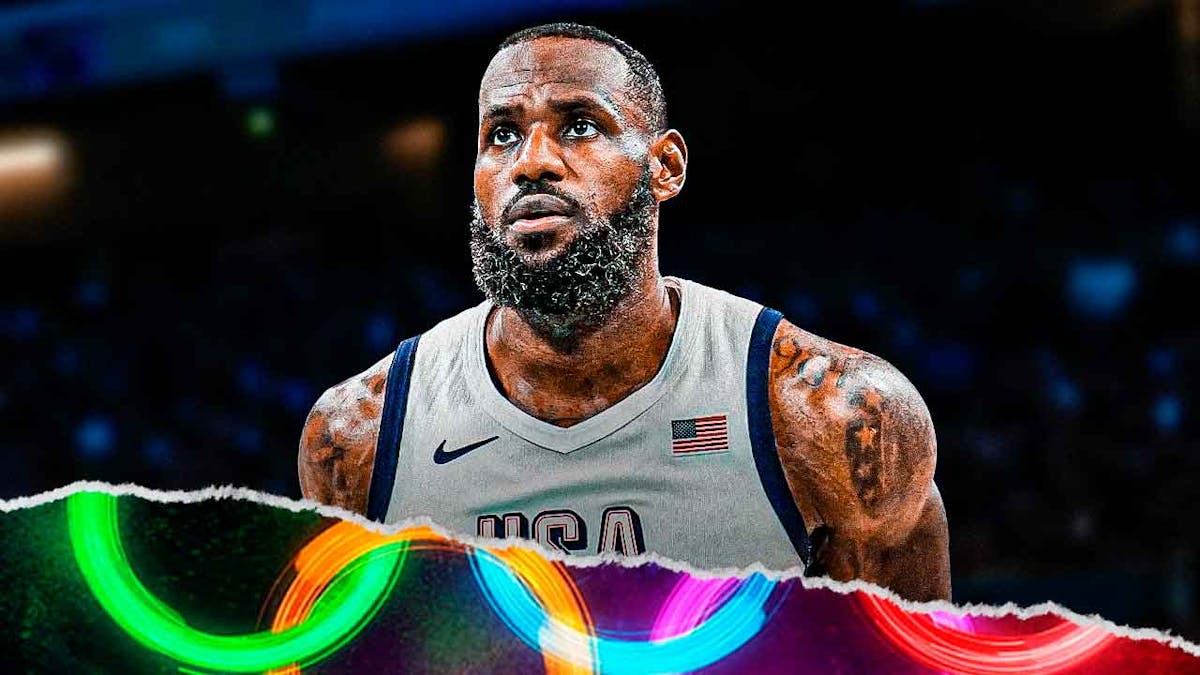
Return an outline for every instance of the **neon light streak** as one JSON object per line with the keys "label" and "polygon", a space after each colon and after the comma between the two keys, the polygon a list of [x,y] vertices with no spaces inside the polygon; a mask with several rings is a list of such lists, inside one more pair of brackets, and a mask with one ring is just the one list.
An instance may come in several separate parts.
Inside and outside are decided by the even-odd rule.
{"label": "neon light streak", "polygon": [[[362,564],[367,560],[384,555],[407,555],[413,541],[442,539],[428,528],[412,528],[390,536],[373,532],[354,524],[342,521],[323,531],[298,553],[292,563],[296,575],[277,608],[271,627],[273,633],[281,633],[305,622],[322,595],[332,582],[349,567]],[[295,675],[301,672],[297,664],[271,672],[281,675]]]}
{"label": "neon light streak", "polygon": [[890,601],[859,591],[858,595],[867,614],[885,637],[903,653],[917,662],[935,669],[986,675],[1016,673],[1052,673],[1079,666],[1108,646],[1116,638],[1099,625],[1081,626],[1064,619],[1059,624],[1037,633],[1004,635],[980,634],[951,627],[931,615],[907,612]]}
{"label": "neon light streak", "polygon": [[679,635],[699,625],[708,613],[714,609],[721,598],[727,595],[738,583],[737,578],[699,579],[685,574],[679,580],[660,609],[650,634],[651,640],[660,640]]}
{"label": "neon light streak", "polygon": [[529,645],[579,664],[592,653],[604,673],[689,671],[711,664],[739,648],[759,632],[765,620],[764,606],[776,584],[758,573],[748,577],[731,597],[702,624],[677,636],[661,640],[631,640],[581,634],[545,611],[522,580],[520,569],[505,563],[488,551],[474,550],[472,568],[485,595],[509,628]]}
{"label": "neon light streak", "polygon": [[579,589],[566,566],[559,562],[551,562],[530,549],[513,547],[504,549],[488,549],[488,553],[494,556],[515,572],[549,614],[561,625],[570,630],[572,635],[580,638],[569,659],[551,650],[541,650],[545,663],[548,675],[564,674],[581,675],[591,673],[597,666],[597,658],[592,648],[595,630],[590,613]]}
{"label": "neon light streak", "polygon": [[[431,549],[464,551],[463,545],[441,536],[429,528],[410,528],[389,536],[376,533],[349,522],[339,522],[324,531],[305,546],[297,555],[294,562],[295,575],[276,611],[271,630],[284,630],[303,621],[320,596],[321,591],[344,567],[365,556],[378,555],[377,551],[400,542],[407,542],[407,550],[424,550]],[[565,624],[585,634],[591,633],[591,621],[578,590],[562,563],[552,563],[529,550],[515,547],[494,551],[495,555],[524,569],[526,582],[535,590],[544,606]],[[546,669],[551,675],[585,675],[592,672],[589,663],[578,664],[563,660],[550,653],[543,653]],[[300,671],[295,667],[273,671],[278,674],[294,675]]]}
{"label": "neon light streak", "polygon": [[404,553],[369,558],[331,579],[306,621],[281,632],[260,632],[241,635],[215,635],[189,626],[181,615],[147,591],[131,568],[121,544],[117,520],[117,498],[101,492],[79,492],[68,498],[67,507],[70,539],[80,571],[97,601],[125,631],[146,647],[191,666],[231,672],[259,672],[296,662],[313,663],[342,647],[368,623],[391,590],[404,559]]}
{"label": "neon light streak", "polygon": [[[116,497],[96,491],[72,494],[67,503],[70,540],[83,578],[99,603],[123,629],[144,646],[193,667],[233,672],[299,672],[296,664],[315,663],[343,646],[363,629],[392,590],[407,553],[414,547],[468,551],[473,572],[488,602],[520,640],[543,653],[548,673],[586,673],[601,667],[608,673],[692,671],[720,660],[752,639],[767,621],[766,604],[777,584],[757,574],[742,580],[681,578],[660,610],[648,640],[625,639],[597,632],[581,595],[566,567],[525,548],[468,549],[426,528],[411,528],[392,535],[377,534],[352,523],[338,522],[305,546],[294,560],[295,577],[282,598],[270,630],[242,635],[216,635],[191,627],[177,612],[147,591],[131,568],[120,541]],[[861,592],[858,596],[867,615],[896,648],[917,662],[935,669],[969,673],[1051,673],[1078,666],[1117,639],[1099,626],[1080,626],[1065,620],[1038,633],[1003,635],[974,633],[970,621],[951,615],[910,614],[886,600]]]}

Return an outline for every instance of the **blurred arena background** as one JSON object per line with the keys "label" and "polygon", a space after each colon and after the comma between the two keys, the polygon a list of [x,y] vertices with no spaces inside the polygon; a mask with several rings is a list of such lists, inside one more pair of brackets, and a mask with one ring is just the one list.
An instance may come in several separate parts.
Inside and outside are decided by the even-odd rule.
{"label": "blurred arena background", "polygon": [[877,353],[908,374],[930,405],[940,441],[938,479],[949,513],[957,601],[1059,601],[1077,610],[1200,636],[1196,570],[1200,568],[1200,450],[1195,409],[1200,341],[1195,299],[1200,273],[1200,2],[1133,0],[1057,3],[920,0],[795,6],[789,15],[716,3],[277,0],[269,3],[132,0],[48,0],[0,6],[0,422],[0,497],[25,496],[88,477],[171,489],[233,483],[298,498],[296,448],[302,421],[320,391],[376,361],[402,339],[479,300],[470,277],[466,240],[479,78],[500,39],[517,28],[554,19],[593,23],[630,41],[658,66],[668,95],[670,120],[690,141],[690,185],[663,214],[661,269],[763,301],[815,333]]}

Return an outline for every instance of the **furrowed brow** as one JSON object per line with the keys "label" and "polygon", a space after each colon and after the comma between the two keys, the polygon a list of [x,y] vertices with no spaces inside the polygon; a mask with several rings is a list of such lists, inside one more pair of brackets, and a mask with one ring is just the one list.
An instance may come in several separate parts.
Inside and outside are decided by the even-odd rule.
{"label": "furrowed brow", "polygon": [[[547,105],[551,110],[560,115],[565,115],[573,113],[584,113],[606,118],[620,122],[626,121],[626,117],[614,103],[606,97],[600,96],[578,95],[550,101]],[[481,116],[481,123],[485,126],[488,122],[499,119],[504,120],[518,119],[524,114],[525,110],[523,106],[504,103],[494,103],[483,108]]]}
{"label": "furrowed brow", "polygon": [[513,118],[517,116],[518,108],[515,106],[503,104],[492,104],[483,109],[481,120],[486,120],[498,118]]}
{"label": "furrowed brow", "polygon": [[552,109],[561,114],[576,112],[587,112],[603,114],[618,120],[624,119],[615,105],[606,98],[598,98],[587,96],[577,96],[553,101],[549,104]]}

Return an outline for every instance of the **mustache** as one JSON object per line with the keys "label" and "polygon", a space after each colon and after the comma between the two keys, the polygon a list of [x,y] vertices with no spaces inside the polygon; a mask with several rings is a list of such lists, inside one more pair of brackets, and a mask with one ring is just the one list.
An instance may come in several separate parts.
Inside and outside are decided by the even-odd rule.
{"label": "mustache", "polygon": [[539,179],[522,184],[517,192],[507,203],[501,213],[500,220],[503,224],[511,222],[511,213],[518,201],[523,198],[535,195],[545,195],[555,197],[564,201],[576,212],[584,211],[579,201],[570,195],[556,187],[544,179]]}

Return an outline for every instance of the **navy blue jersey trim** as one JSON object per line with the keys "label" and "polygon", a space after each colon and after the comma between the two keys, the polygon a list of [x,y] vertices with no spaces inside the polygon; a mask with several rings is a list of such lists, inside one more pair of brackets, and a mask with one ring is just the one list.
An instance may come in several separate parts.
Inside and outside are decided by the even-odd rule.
{"label": "navy blue jersey trim", "polygon": [[375,454],[366,514],[368,519],[381,522],[385,519],[390,502],[395,481],[399,452],[416,349],[420,335],[408,339],[400,344],[390,367],[386,384],[384,404]]}
{"label": "navy blue jersey trim", "polygon": [[769,366],[775,332],[783,317],[778,311],[764,307],[759,313],[751,336],[747,365],[747,401],[750,436],[755,462],[761,483],[772,506],[796,551],[806,566],[811,563],[812,549],[804,522],[788,486],[778,454],[772,424],[769,400]]}

